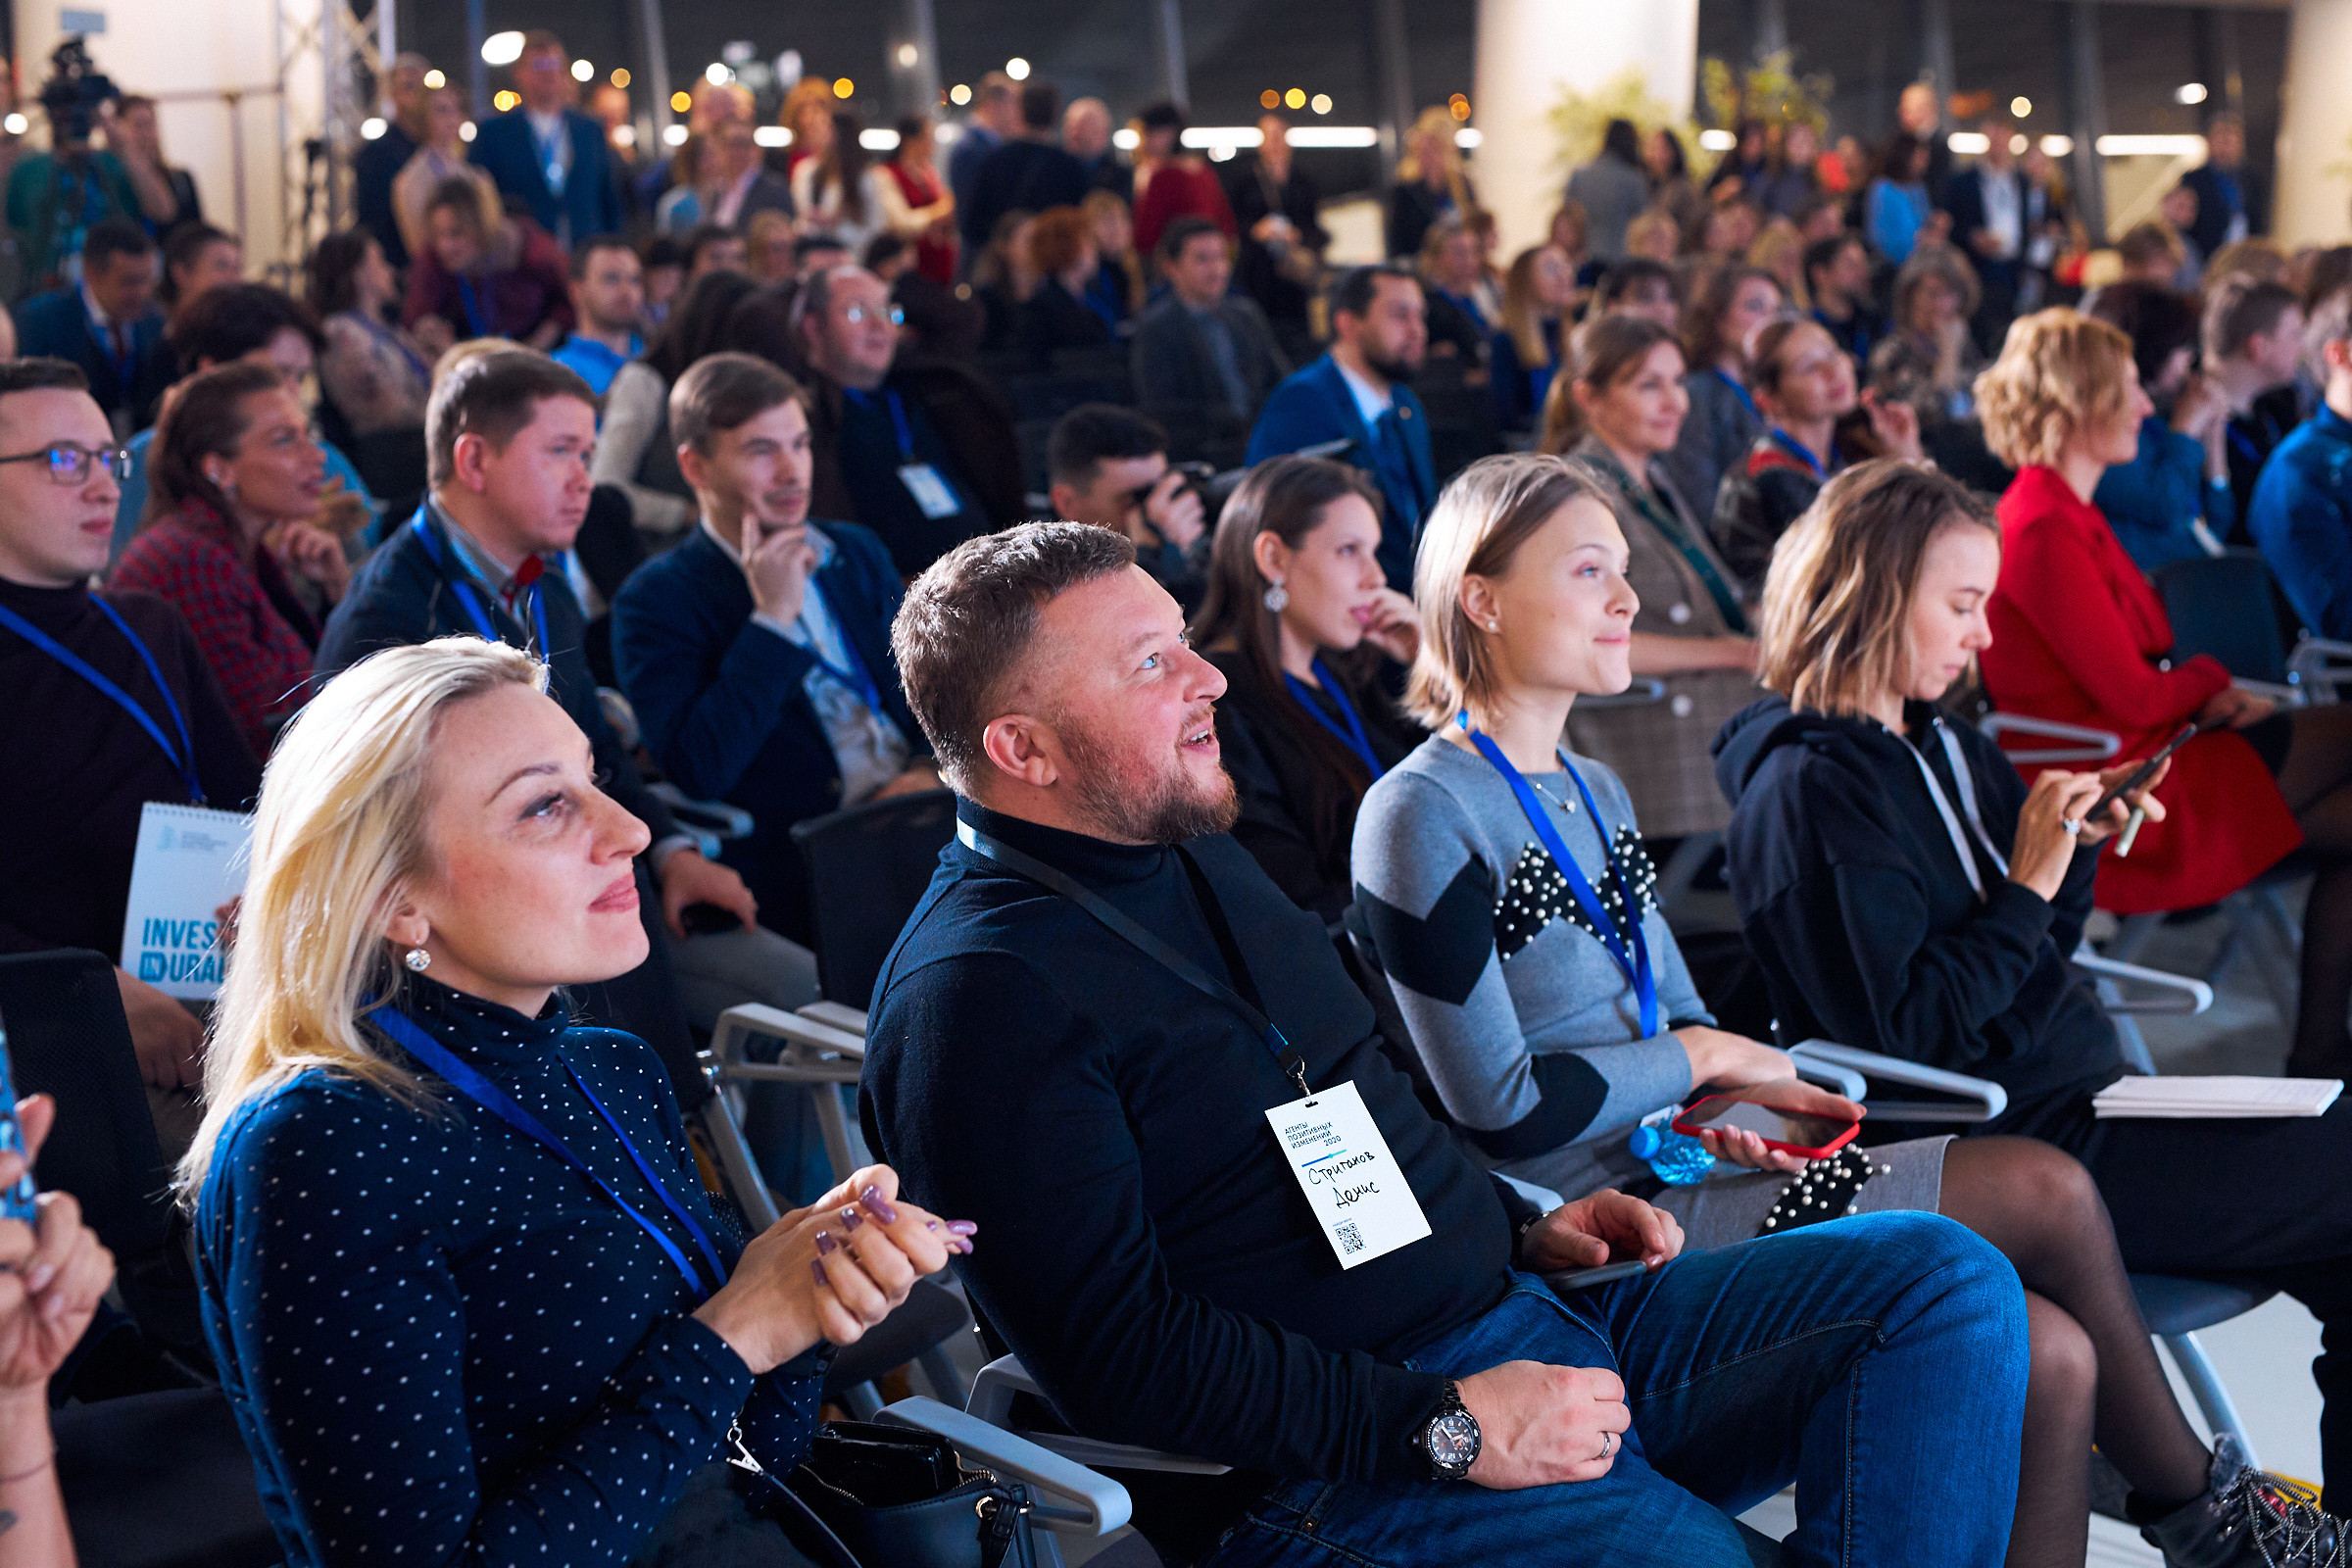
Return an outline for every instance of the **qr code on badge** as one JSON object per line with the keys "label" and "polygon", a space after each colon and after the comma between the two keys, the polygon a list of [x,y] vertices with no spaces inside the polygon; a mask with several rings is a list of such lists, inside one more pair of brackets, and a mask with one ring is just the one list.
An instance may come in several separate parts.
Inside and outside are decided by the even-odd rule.
{"label": "qr code on badge", "polygon": [[1364,1250],[1364,1243],[1357,1225],[1353,1222],[1345,1222],[1337,1227],[1336,1234],[1344,1255]]}

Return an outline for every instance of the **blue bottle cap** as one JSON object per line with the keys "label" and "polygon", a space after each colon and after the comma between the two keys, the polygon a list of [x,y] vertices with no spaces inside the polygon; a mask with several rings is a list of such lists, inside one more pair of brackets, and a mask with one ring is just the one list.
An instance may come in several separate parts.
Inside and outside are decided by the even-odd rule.
{"label": "blue bottle cap", "polygon": [[1636,1128],[1629,1138],[1628,1150],[1637,1157],[1646,1160],[1654,1157],[1663,1147],[1663,1139],[1655,1127],[1643,1125]]}

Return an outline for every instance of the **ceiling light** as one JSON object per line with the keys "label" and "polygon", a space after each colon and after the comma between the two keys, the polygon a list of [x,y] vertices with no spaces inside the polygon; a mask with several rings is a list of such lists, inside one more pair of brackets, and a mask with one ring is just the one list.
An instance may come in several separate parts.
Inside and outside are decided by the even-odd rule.
{"label": "ceiling light", "polygon": [[2042,152],[2050,158],[2058,159],[2070,156],[2074,149],[2074,142],[2071,136],[2063,134],[2050,134],[2042,137],[2039,144]]}
{"label": "ceiling light", "polygon": [[760,125],[754,128],[754,139],[756,144],[763,148],[782,148],[790,145],[792,138],[791,130],[781,125]]}
{"label": "ceiling light", "polygon": [[629,71],[624,68],[616,68],[611,74],[610,80],[613,86],[624,89],[629,86],[632,78]]}
{"label": "ceiling light", "polygon": [[896,48],[895,57],[900,68],[910,70],[917,65],[919,58],[918,46],[911,42],[903,42]]}
{"label": "ceiling light", "polygon": [[682,89],[673,92],[670,98],[670,107],[673,112],[682,114],[690,111],[692,107],[692,97],[688,91]]}
{"label": "ceiling light", "polygon": [[1277,89],[1267,88],[1260,93],[1259,100],[1262,108],[1271,111],[1280,107],[1282,100],[1282,95]]}
{"label": "ceiling light", "polygon": [[1465,150],[1475,150],[1483,143],[1483,133],[1478,129],[1466,126],[1457,130],[1454,137],[1457,148]]}
{"label": "ceiling light", "polygon": [[520,103],[519,95],[510,89],[502,89],[493,96],[493,107],[502,112],[511,111]]}
{"label": "ceiling light", "polygon": [[2208,98],[2208,89],[2203,82],[2189,82],[2183,84],[2176,90],[2175,96],[2178,103],[2186,106],[2193,106],[2203,103]]}
{"label": "ceiling light", "polygon": [[460,128],[461,139],[468,143],[475,139],[477,127],[472,121],[463,122]]}
{"label": "ceiling light", "polygon": [[636,134],[633,126],[625,122],[613,126],[611,135],[615,144],[623,147],[634,148],[636,140]]}
{"label": "ceiling light", "polygon": [[427,90],[438,90],[446,85],[446,76],[440,70],[434,69],[426,72],[421,79],[421,83]]}
{"label": "ceiling light", "polygon": [[967,105],[971,101],[972,91],[968,84],[957,83],[949,90],[948,95],[950,102],[957,106]]}
{"label": "ceiling light", "polygon": [[1031,71],[1030,63],[1023,57],[1011,57],[1004,66],[1005,74],[1014,81],[1026,80]]}
{"label": "ceiling light", "polygon": [[571,74],[577,82],[586,83],[594,79],[595,70],[592,63],[585,59],[575,59],[571,66]]}
{"label": "ceiling light", "polygon": [[665,145],[675,147],[683,145],[688,139],[688,129],[683,123],[674,122],[663,129],[662,138]]}
{"label": "ceiling light", "polygon": [[833,94],[838,99],[847,100],[855,94],[855,84],[853,79],[845,76],[834,80],[832,87]]}
{"label": "ceiling light", "polygon": [[1327,94],[1318,93],[1309,101],[1312,112],[1320,116],[1330,114],[1334,106],[1332,98]]}
{"label": "ceiling light", "polygon": [[1304,108],[1307,102],[1307,96],[1303,89],[1295,87],[1284,93],[1282,101],[1287,108],[1294,110]]}
{"label": "ceiling light", "polygon": [[523,34],[516,30],[509,30],[490,35],[481,46],[481,57],[486,64],[501,67],[511,65],[519,59],[522,49]]}
{"label": "ceiling light", "polygon": [[1719,128],[1709,128],[1701,131],[1698,140],[1702,150],[1716,152],[1726,152],[1734,150],[1738,144],[1738,139],[1731,130]]}
{"label": "ceiling light", "polygon": [[387,127],[385,120],[379,117],[370,117],[363,122],[359,131],[363,139],[371,141],[379,138],[384,134]]}
{"label": "ceiling light", "polygon": [[894,152],[899,146],[902,139],[896,128],[880,127],[860,130],[858,139],[861,149],[871,152]]}
{"label": "ceiling light", "polygon": [[1141,138],[1139,133],[1131,127],[1121,126],[1113,132],[1112,141],[1114,146],[1123,151],[1132,151],[1141,145]]}

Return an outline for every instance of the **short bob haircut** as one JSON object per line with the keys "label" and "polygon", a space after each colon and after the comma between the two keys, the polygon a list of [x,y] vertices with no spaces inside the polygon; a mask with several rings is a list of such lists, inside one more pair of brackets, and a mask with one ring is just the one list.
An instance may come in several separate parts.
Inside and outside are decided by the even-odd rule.
{"label": "short bob haircut", "polygon": [[1574,500],[1589,499],[1613,513],[1604,480],[1582,462],[1542,454],[1504,454],[1474,462],[1445,488],[1427,519],[1416,557],[1413,594],[1421,628],[1421,647],[1409,674],[1403,707],[1426,727],[1437,732],[1466,708],[1483,706],[1492,699],[1495,678],[1488,634],[1474,624],[1461,602],[1464,579],[1472,575],[1497,580],[1508,573],[1519,550],[1544,524]]}
{"label": "short bob haircut", "polygon": [[1833,479],[1776,546],[1763,591],[1758,668],[1760,681],[1800,710],[1858,716],[1871,697],[1905,678],[1909,651],[1908,622],[1925,555],[1932,541],[1948,526],[1978,526],[1999,538],[1998,523],[1967,487],[1930,467],[1886,458],[1856,465]]}
{"label": "short bob haircut", "polygon": [[2066,445],[2082,429],[2115,416],[2127,403],[2133,351],[2132,339],[2117,327],[2071,309],[2054,307],[2020,318],[2011,324],[1998,360],[1976,378],[1975,393],[1986,442],[1993,454],[2009,466],[2054,466]]}

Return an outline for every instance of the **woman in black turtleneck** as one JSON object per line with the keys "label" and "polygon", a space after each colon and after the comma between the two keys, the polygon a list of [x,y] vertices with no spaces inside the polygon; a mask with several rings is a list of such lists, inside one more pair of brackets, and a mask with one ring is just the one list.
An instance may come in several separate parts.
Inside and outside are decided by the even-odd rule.
{"label": "woman in black turtleneck", "polygon": [[413,1560],[799,1564],[782,1538],[712,1480],[731,1426],[770,1474],[785,1474],[807,1451],[830,1346],[854,1342],[967,1242],[971,1230],[898,1201],[896,1174],[876,1165],[747,1243],[704,1193],[661,1061],[634,1036],[576,1024],[555,987],[606,978],[639,964],[647,951],[631,865],[648,830],[596,788],[588,740],[542,691],[542,666],[505,645],[454,637],[374,655],[335,679],[280,738],[256,814],[251,871],[208,1072],[208,1115],[180,1174],[194,1207],[207,1334],[289,1561]]}
{"label": "woman in black turtleneck", "polygon": [[1228,680],[1215,711],[1219,743],[1242,803],[1233,834],[1295,904],[1334,922],[1351,902],[1350,846],[1357,808],[1371,783],[1427,737],[1398,711],[1381,677],[1387,663],[1408,664],[1418,650],[1418,621],[1411,600],[1389,588],[1375,557],[1380,535],[1378,499],[1357,470],[1326,460],[1283,457],[1258,465],[1227,502],[1212,544],[1208,589],[1191,639]]}

